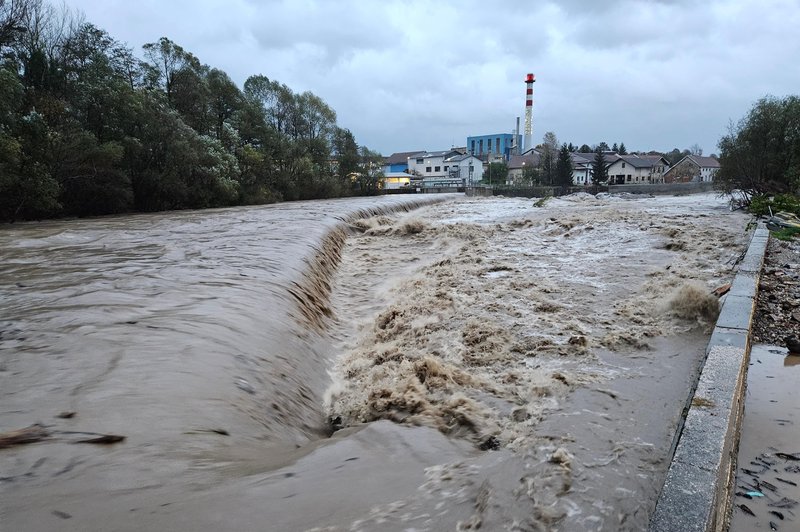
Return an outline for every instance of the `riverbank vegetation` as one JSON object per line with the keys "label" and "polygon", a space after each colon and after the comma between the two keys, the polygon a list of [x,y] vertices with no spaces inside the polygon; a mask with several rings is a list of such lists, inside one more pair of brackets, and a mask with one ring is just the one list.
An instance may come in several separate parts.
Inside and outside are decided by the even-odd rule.
{"label": "riverbank vegetation", "polygon": [[297,93],[287,86],[260,74],[249,77],[241,90],[224,71],[202,63],[195,55],[165,37],[143,46],[141,58],[130,48],[66,8],[57,8],[41,0],[0,0],[0,221],[65,216],[87,216],[126,212],[213,207],[374,193],[377,187],[381,156],[357,144],[352,132],[338,125],[335,111],[320,97],[310,92]]}
{"label": "riverbank vegetation", "polygon": [[771,208],[773,212],[784,211],[800,214],[800,201],[797,196],[800,191],[800,96],[790,96],[779,98],[769,96],[757,101],[746,116],[736,123],[732,123],[727,134],[722,137],[719,142],[721,167],[715,177],[715,187],[723,193],[742,195],[754,214],[767,214]]}

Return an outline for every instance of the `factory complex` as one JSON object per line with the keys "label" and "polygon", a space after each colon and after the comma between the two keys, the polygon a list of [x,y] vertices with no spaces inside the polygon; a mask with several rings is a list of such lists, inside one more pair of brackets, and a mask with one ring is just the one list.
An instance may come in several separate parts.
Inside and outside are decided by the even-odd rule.
{"label": "factory complex", "polygon": [[[532,171],[539,171],[546,160],[555,160],[557,147],[540,145],[536,147],[532,146],[534,85],[537,78],[530,72],[525,79],[526,88],[525,97],[524,130],[520,134],[520,117],[516,118],[516,128],[513,132],[467,136],[465,146],[441,151],[418,150],[394,153],[384,159],[384,185],[385,190],[461,188],[483,185],[499,185],[520,186],[531,185]],[[692,182],[711,182],[720,164],[716,158],[688,155],[672,166],[661,154],[630,154],[606,150],[601,153],[607,177],[601,184],[606,185],[679,183]],[[572,186],[588,186],[592,184],[597,153],[571,151]],[[492,163],[504,163],[507,171],[492,177]]]}

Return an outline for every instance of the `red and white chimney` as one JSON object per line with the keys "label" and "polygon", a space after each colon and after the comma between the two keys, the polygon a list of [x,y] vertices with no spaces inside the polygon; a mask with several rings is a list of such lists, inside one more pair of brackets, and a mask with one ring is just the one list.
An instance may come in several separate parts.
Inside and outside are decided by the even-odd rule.
{"label": "red and white chimney", "polygon": [[525,120],[524,129],[523,153],[532,148],[532,125],[533,118],[532,114],[533,104],[533,85],[535,81],[535,77],[533,73],[528,73],[525,80],[526,86]]}

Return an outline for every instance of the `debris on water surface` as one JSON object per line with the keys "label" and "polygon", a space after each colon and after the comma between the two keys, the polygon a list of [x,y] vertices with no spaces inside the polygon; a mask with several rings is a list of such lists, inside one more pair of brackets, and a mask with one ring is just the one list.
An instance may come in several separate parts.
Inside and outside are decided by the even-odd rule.
{"label": "debris on water surface", "polygon": [[752,498],[753,497],[764,497],[764,494],[758,491],[750,491],[746,493],[746,495]]}
{"label": "debris on water surface", "polygon": [[72,411],[65,411],[60,413],[55,417],[62,419],[69,419],[73,418],[76,414],[76,412]]}
{"label": "debris on water surface", "polygon": [[743,504],[739,504],[738,507],[745,513],[751,516],[755,517],[754,513],[747,505]]}
{"label": "debris on water surface", "polygon": [[788,485],[797,486],[798,484],[792,481],[786,480],[779,477],[776,477],[776,480],[788,484]]}
{"label": "debris on water surface", "polygon": [[25,428],[3,433],[0,433],[0,449],[18,445],[27,444],[37,442],[49,437],[50,433],[41,425],[35,424]]}
{"label": "debris on water surface", "polygon": [[769,522],[770,528],[770,529],[774,531],[778,530],[777,524],[776,524],[772,521]]}
{"label": "debris on water surface", "polygon": [[106,435],[102,435],[92,438],[78,440],[74,443],[100,444],[112,444],[122,442],[127,438],[125,436],[119,435],[108,434]]}
{"label": "debris on water surface", "polygon": [[773,510],[772,509],[769,513],[776,516],[777,517],[781,520],[784,520],[784,515],[780,512]]}
{"label": "debris on water surface", "polygon": [[776,457],[781,458],[787,460],[800,461],[800,456],[799,458],[796,454],[792,454],[780,452],[776,452],[775,455]]}
{"label": "debris on water surface", "polygon": [[790,509],[795,507],[799,503],[795,500],[784,497],[776,502],[769,503],[768,506],[778,508]]}
{"label": "debris on water surface", "polygon": [[728,283],[718,287],[712,291],[712,295],[717,296],[715,297],[719,298],[726,294],[730,291],[731,287],[731,283]]}

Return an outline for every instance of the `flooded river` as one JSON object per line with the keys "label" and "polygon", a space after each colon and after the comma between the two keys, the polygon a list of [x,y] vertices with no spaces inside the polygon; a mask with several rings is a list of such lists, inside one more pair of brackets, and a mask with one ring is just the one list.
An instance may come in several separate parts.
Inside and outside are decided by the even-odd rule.
{"label": "flooded river", "polygon": [[[0,450],[0,515],[11,530],[222,530],[431,530],[476,528],[522,530],[638,530],[646,526],[665,473],[676,422],[694,380],[717,308],[707,293],[728,281],[747,240],[745,214],[727,212],[724,201],[712,195],[647,198],[571,196],[533,208],[532,200],[441,195],[361,199],[21,225],[0,229],[0,433],[39,423],[49,436],[41,442]],[[124,435],[125,441],[109,445],[75,443],[102,434]]]}

